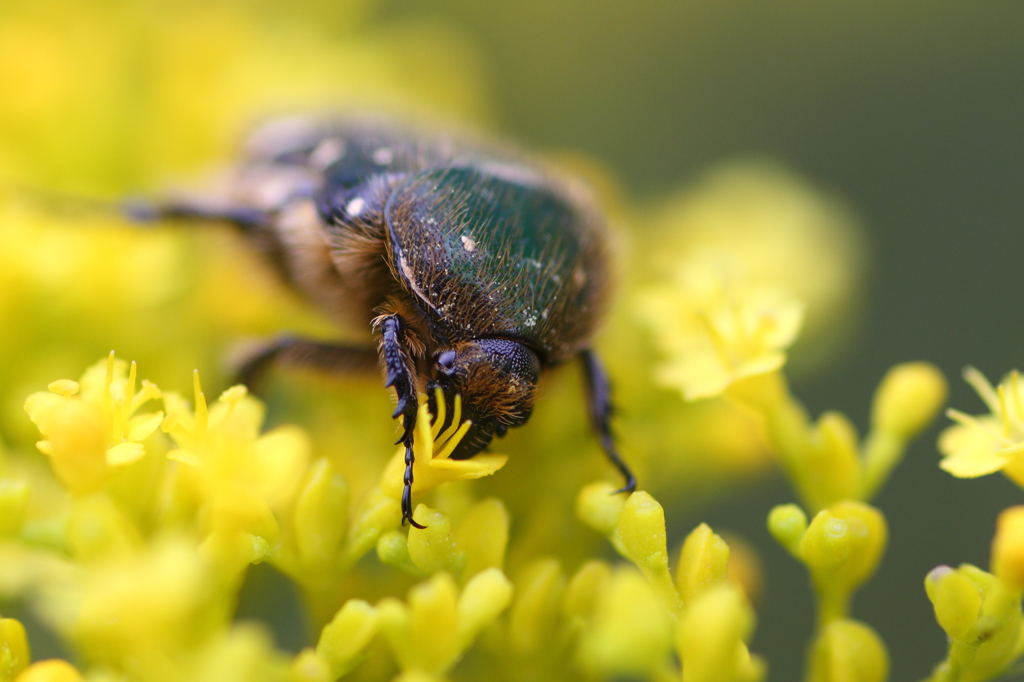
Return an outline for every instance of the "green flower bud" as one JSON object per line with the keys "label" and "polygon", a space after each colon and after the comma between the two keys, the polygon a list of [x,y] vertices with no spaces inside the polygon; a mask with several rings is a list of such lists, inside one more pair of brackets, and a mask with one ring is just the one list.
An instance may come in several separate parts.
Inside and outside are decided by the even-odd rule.
{"label": "green flower bud", "polygon": [[724,540],[712,532],[709,526],[701,524],[689,534],[683,545],[677,569],[676,584],[684,606],[689,606],[700,593],[725,580],[728,574],[729,548]]}
{"label": "green flower bud", "polygon": [[566,586],[566,582],[559,562],[552,558],[542,558],[530,563],[515,580],[515,596],[511,609],[509,623],[509,642],[512,650],[521,653],[532,653],[546,646],[551,642],[555,632]]}
{"label": "green flower bud", "polygon": [[991,570],[1002,581],[1013,588],[1024,589],[1024,506],[1016,506],[1004,510],[998,517],[996,532],[992,545]]}
{"label": "green flower bud", "polygon": [[806,514],[796,504],[788,504],[775,506],[771,511],[768,518],[768,529],[779,544],[796,557],[798,553],[800,542],[808,526]]}
{"label": "green flower bud", "polygon": [[638,565],[645,573],[667,571],[668,561],[664,510],[660,504],[646,492],[640,491],[629,496],[618,519],[617,534],[628,558]]}
{"label": "green flower bud", "polygon": [[309,647],[301,651],[292,662],[288,672],[287,682],[334,682],[337,676],[332,676],[328,662],[314,650]]}
{"label": "green flower bud", "polygon": [[611,570],[607,563],[595,559],[584,564],[571,579],[568,586],[563,604],[563,613],[566,619],[575,627],[580,625],[591,617],[598,600],[608,589],[611,578]]}
{"label": "green flower bud", "polygon": [[30,651],[25,631],[21,623],[16,619],[2,618],[0,622],[0,680],[12,680],[23,670],[27,667],[30,661]]}
{"label": "green flower bud", "polygon": [[29,486],[27,482],[21,480],[5,479],[0,479],[0,537],[8,537],[16,535],[20,530],[24,522],[29,498]]}
{"label": "green flower bud", "polygon": [[891,435],[904,442],[908,441],[929,425],[944,403],[948,392],[946,381],[941,372],[933,364],[922,362],[912,362],[895,366],[888,371],[876,390],[872,406],[872,429]]}
{"label": "green flower bud", "polygon": [[513,592],[512,584],[498,568],[488,568],[472,577],[463,589],[458,602],[459,632],[463,647],[468,647],[481,629],[493,622],[508,606],[511,601]]}
{"label": "green flower bud", "polygon": [[582,634],[578,656],[582,663],[596,673],[605,676],[645,677],[665,664],[671,650],[673,621],[650,584],[634,570],[623,568],[614,572],[606,592],[598,596],[591,626]]}
{"label": "green flower bud", "polygon": [[797,478],[797,484],[803,499],[812,510],[819,510],[841,501],[855,497],[860,483],[861,465],[858,453],[858,438],[854,427],[845,415],[832,411],[822,415],[811,435],[811,443],[805,459],[801,462]]}
{"label": "green flower bud", "polygon": [[888,654],[884,644],[876,633],[866,625],[852,620],[840,619],[832,622],[823,629],[813,645],[810,658],[808,682],[885,682],[888,676],[889,666]]}
{"label": "green flower bud", "polygon": [[588,525],[604,535],[611,535],[615,530],[618,524],[619,518],[625,503],[623,496],[614,494],[617,488],[609,482],[595,482],[584,487],[577,498],[576,511],[578,518]]}
{"label": "green flower bud", "polygon": [[850,594],[874,573],[887,542],[887,528],[883,515],[870,506],[857,502],[848,501],[837,504],[817,514],[800,541],[797,552],[799,557],[808,567],[820,600],[822,622],[826,623],[837,618],[845,617]]}
{"label": "green flower bud", "polygon": [[347,527],[349,496],[349,488],[343,477],[334,470],[327,459],[319,459],[312,465],[306,481],[297,498],[294,509],[293,523],[296,547],[301,561],[306,564],[328,565],[337,555]]}
{"label": "green flower bud", "polygon": [[762,661],[751,657],[745,643],[754,627],[754,614],[739,588],[729,584],[719,584],[699,594],[687,610],[679,624],[677,632],[677,646],[682,662],[683,682],[751,682],[764,678],[765,669]]}
{"label": "green flower bud", "polygon": [[495,498],[489,498],[478,503],[468,510],[462,518],[455,532],[456,545],[465,552],[466,562],[462,579],[468,579],[486,569],[492,568],[503,569],[510,522],[508,513],[502,502]]}
{"label": "green flower bud", "polygon": [[405,533],[397,530],[383,534],[377,542],[377,555],[381,563],[393,566],[416,578],[424,578],[430,575],[426,572],[420,569],[412,560],[409,553],[408,538]]}
{"label": "green flower bud", "polygon": [[329,679],[334,680],[350,671],[360,659],[360,654],[377,632],[380,616],[378,610],[364,601],[352,599],[346,602],[330,622],[322,630],[316,649],[316,655],[327,663],[331,674]]}
{"label": "green flower bud", "polygon": [[982,606],[982,594],[975,583],[965,575],[947,566],[940,566],[930,571],[925,580],[925,587],[928,597],[932,603],[937,621],[950,638],[955,641],[960,641],[976,623]]}
{"label": "green flower bud", "polygon": [[415,566],[428,575],[440,571],[445,571],[452,575],[459,575],[465,566],[466,560],[465,553],[458,548],[452,536],[450,519],[443,512],[431,509],[421,504],[415,510],[414,519],[426,528],[417,530],[408,534],[408,553]]}

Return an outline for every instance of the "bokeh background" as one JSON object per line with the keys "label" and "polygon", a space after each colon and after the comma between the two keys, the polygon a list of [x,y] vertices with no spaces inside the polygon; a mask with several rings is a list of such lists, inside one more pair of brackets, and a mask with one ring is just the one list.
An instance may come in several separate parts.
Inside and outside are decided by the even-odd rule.
{"label": "bokeh background", "polygon": [[[7,100],[0,88],[0,164],[29,187],[105,199],[192,176],[226,153],[250,111],[325,104],[318,94],[333,81],[350,107],[361,98],[383,107],[418,107],[443,117],[460,118],[552,153],[582,154],[630,205],[655,204],[727,160],[754,158],[777,162],[846,202],[862,223],[869,256],[857,325],[831,357],[794,374],[794,390],[814,413],[835,407],[865,429],[871,392],[886,369],[897,362],[922,359],[936,363],[952,381],[950,403],[968,412],[980,411],[980,402],[958,376],[971,363],[993,378],[1024,364],[1021,271],[1024,237],[1024,7],[1018,2],[864,1],[855,3],[632,0],[479,2],[475,0],[384,0],[374,3],[191,3],[39,2],[5,1],[0,7],[0,82],[27,96]],[[858,594],[853,614],[876,628],[892,650],[892,680],[922,678],[944,654],[945,644],[921,585],[926,572],[939,563],[986,563],[997,511],[1020,500],[1019,491],[999,476],[960,482],[938,470],[934,431],[917,443],[876,502],[890,521],[891,545],[879,575]],[[793,498],[779,477],[767,472],[700,504],[666,498],[671,546],[700,520],[749,539],[764,559],[766,581],[752,650],[767,656],[773,680],[798,679],[814,613],[803,570],[770,541],[763,522],[770,507]],[[39,389],[37,377],[72,376],[109,349],[100,331],[61,346],[63,365],[44,368],[6,365],[12,396]],[[5,436],[16,442],[28,432],[11,399],[0,417]],[[188,369],[150,365],[157,384],[174,384]],[[57,54],[94,76],[67,85]],[[196,353],[212,368],[223,348],[209,347],[195,334]],[[641,234],[634,242],[638,260],[659,244]],[[153,70],[169,74],[158,91],[146,86]],[[7,329],[4,353],[22,352]],[[212,63],[207,84],[189,79]],[[210,310],[231,307],[213,295]]]}

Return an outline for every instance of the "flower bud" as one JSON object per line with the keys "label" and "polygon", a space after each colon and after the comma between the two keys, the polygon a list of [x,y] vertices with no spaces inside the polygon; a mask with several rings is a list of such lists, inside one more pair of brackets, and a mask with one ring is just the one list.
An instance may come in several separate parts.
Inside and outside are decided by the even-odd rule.
{"label": "flower bud", "polygon": [[926,593],[932,603],[937,622],[952,640],[959,642],[976,623],[982,606],[982,594],[977,585],[964,574],[947,566],[939,566],[928,573],[925,582]]}
{"label": "flower bud", "polygon": [[641,491],[630,495],[626,501],[618,520],[617,533],[627,556],[646,573],[667,570],[668,562],[664,511],[661,505],[646,492]]}
{"label": "flower bud", "polygon": [[616,677],[646,677],[653,671],[664,665],[670,651],[672,638],[672,620],[649,583],[637,571],[622,567],[614,573],[606,592],[598,597],[591,625],[581,637],[579,657],[584,664],[603,676]]}
{"label": "flower bud", "polygon": [[69,663],[60,659],[50,659],[34,663],[26,668],[17,678],[17,682],[82,682],[84,677]]}
{"label": "flower bud", "polygon": [[458,601],[459,631],[463,647],[468,647],[481,629],[493,622],[508,606],[511,601],[513,592],[512,584],[498,568],[488,568],[472,577],[464,587]]}
{"label": "flower bud", "polygon": [[688,607],[699,594],[716,584],[725,580],[728,572],[729,548],[723,539],[711,531],[710,527],[705,524],[701,524],[690,533],[683,544],[677,569],[676,584],[684,606]]}
{"label": "flower bud", "polygon": [[332,682],[337,678],[331,674],[328,662],[314,650],[309,647],[299,652],[292,662],[288,672],[287,682]]}
{"label": "flower bud", "polygon": [[430,575],[419,568],[412,560],[409,554],[408,537],[405,533],[396,530],[385,533],[379,538],[376,549],[378,558],[383,564],[393,566],[417,578],[424,578]]}
{"label": "flower bud", "polygon": [[571,579],[567,588],[563,605],[563,613],[567,620],[578,625],[587,620],[591,617],[598,600],[608,589],[611,577],[611,570],[608,564],[602,561],[592,560],[584,564]]}
{"label": "flower bud", "polygon": [[450,519],[443,512],[431,509],[421,504],[415,510],[414,517],[417,522],[427,527],[408,533],[408,550],[411,560],[420,570],[429,575],[439,571],[445,571],[452,575],[460,575],[465,565],[465,554],[456,545],[452,536]]}
{"label": "flower bud", "polygon": [[889,370],[876,390],[872,406],[872,429],[889,434],[904,442],[913,438],[930,423],[946,400],[947,384],[942,374],[934,365],[924,362],[913,362],[897,365]]}
{"label": "flower bud", "polygon": [[858,502],[847,501],[838,504],[817,514],[800,541],[798,551],[800,557],[806,564],[814,577],[816,585],[840,592],[848,593],[857,587],[873,574],[883,553],[887,540],[887,529],[884,517],[874,508]]}
{"label": "flower bud", "polygon": [[796,481],[803,499],[812,510],[818,510],[855,496],[860,482],[861,466],[858,454],[858,438],[853,426],[845,415],[832,411],[822,415],[813,431],[811,444],[806,457],[801,462]]}
{"label": "flower bud", "polygon": [[339,610],[331,621],[322,629],[315,653],[328,664],[331,674],[330,679],[336,679],[347,673],[358,660],[360,654],[377,632],[379,620],[379,612],[373,606],[361,600],[351,599]]}
{"label": "flower bud", "polygon": [[8,537],[16,535],[20,530],[24,522],[29,500],[29,486],[26,481],[9,479],[0,479],[0,537]]}
{"label": "flower bud", "polygon": [[28,666],[30,659],[30,651],[24,627],[18,620],[3,617],[0,621],[0,680],[12,680],[23,670]]}
{"label": "flower bud", "polygon": [[502,502],[496,498],[488,498],[471,507],[462,518],[454,535],[457,546],[465,552],[466,563],[463,576],[465,580],[488,568],[503,569],[510,522],[508,513]]}
{"label": "flower bud", "polygon": [[688,608],[679,625],[677,637],[683,672],[683,682],[734,682],[758,680],[764,677],[764,666],[759,660],[751,658],[745,643],[754,626],[754,614],[737,586],[722,583],[700,593]]}
{"label": "flower bud", "polygon": [[868,626],[853,620],[840,619],[832,622],[823,629],[812,647],[809,668],[808,682],[885,682],[888,676],[889,664],[888,654],[884,644],[875,632]]}
{"label": "flower bud", "polygon": [[767,524],[769,530],[778,543],[788,550],[792,554],[797,555],[801,540],[808,526],[806,514],[795,504],[774,506],[769,515]]}
{"label": "flower bud", "polygon": [[297,497],[294,509],[293,523],[296,547],[300,558],[305,564],[326,565],[336,557],[347,527],[349,496],[349,488],[344,478],[335,471],[327,459],[320,459],[311,466],[309,474]]}
{"label": "flower bud", "polygon": [[996,532],[992,545],[991,569],[994,574],[1007,585],[1020,589],[1024,588],[1024,506],[1015,506],[1005,510],[998,516]]}
{"label": "flower bud", "polygon": [[509,621],[509,641],[513,651],[520,653],[531,653],[548,645],[554,635],[565,590],[565,579],[559,562],[552,558],[541,558],[528,565],[515,580],[515,596],[511,609]]}
{"label": "flower bud", "polygon": [[576,511],[578,518],[591,527],[604,535],[610,535],[615,531],[625,502],[624,496],[614,494],[616,487],[609,482],[594,482],[586,486],[580,491],[576,504]]}

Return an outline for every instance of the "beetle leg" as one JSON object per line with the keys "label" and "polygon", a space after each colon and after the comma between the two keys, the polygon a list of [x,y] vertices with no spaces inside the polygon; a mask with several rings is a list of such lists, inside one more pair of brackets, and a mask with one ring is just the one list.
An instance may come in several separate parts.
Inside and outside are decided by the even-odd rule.
{"label": "beetle leg", "polygon": [[386,373],[385,387],[394,387],[398,401],[392,418],[402,417],[403,434],[396,442],[405,445],[405,460],[404,485],[401,503],[403,525],[407,522],[415,528],[426,528],[413,520],[411,496],[412,492],[414,455],[413,448],[413,436],[416,423],[418,405],[415,376],[411,356],[406,346],[404,334],[404,320],[398,314],[390,314],[379,317],[375,322],[382,332],[380,351]]}
{"label": "beetle leg", "polygon": [[267,227],[270,223],[270,216],[266,211],[249,206],[212,203],[204,204],[200,202],[191,203],[183,201],[160,204],[148,202],[144,200],[131,200],[122,204],[122,209],[127,216],[138,222],[150,222],[166,219],[185,219],[215,221],[224,221],[235,225],[244,231]]}
{"label": "beetle leg", "polygon": [[267,372],[273,365],[320,370],[326,373],[344,375],[371,370],[376,367],[378,354],[370,348],[327,343],[286,335],[280,335],[260,346],[255,352],[247,354],[239,366],[236,376],[237,383],[242,383],[257,393]]}
{"label": "beetle leg", "polygon": [[636,487],[636,480],[630,469],[618,454],[610,428],[610,418],[613,413],[613,408],[610,396],[610,387],[606,373],[595,353],[588,348],[580,352],[580,357],[584,366],[590,416],[593,428],[599,437],[606,456],[625,478],[625,484],[618,492],[633,493]]}

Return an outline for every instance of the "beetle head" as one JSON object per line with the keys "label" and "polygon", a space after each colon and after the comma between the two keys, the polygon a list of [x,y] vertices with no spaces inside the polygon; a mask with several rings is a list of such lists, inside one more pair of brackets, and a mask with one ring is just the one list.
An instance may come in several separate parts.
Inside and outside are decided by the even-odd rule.
{"label": "beetle head", "polygon": [[541,365],[536,354],[521,342],[501,338],[487,338],[458,343],[436,354],[435,381],[443,390],[447,404],[446,414],[452,419],[454,395],[462,395],[462,418],[472,420],[472,425],[452,454],[452,459],[464,459],[472,456],[487,446],[495,435],[503,435],[507,428],[525,423],[532,412]]}

